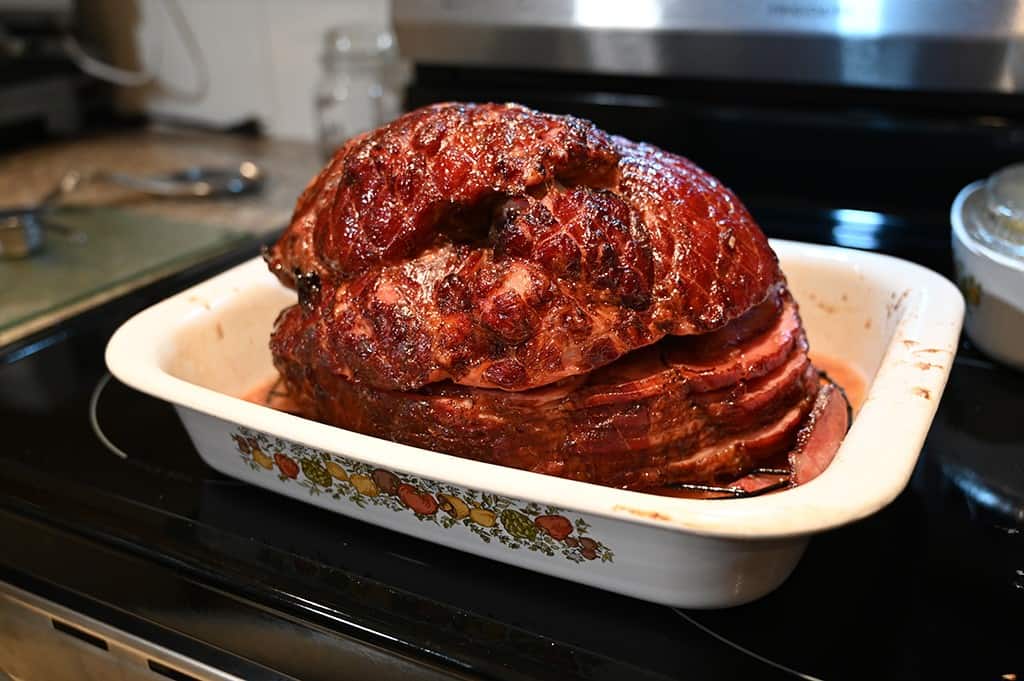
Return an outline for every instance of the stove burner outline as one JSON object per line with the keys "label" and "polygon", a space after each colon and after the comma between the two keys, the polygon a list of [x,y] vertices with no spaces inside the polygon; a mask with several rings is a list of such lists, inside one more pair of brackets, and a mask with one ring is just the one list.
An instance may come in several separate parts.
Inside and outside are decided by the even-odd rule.
{"label": "stove burner outline", "polygon": [[128,454],[115,445],[105,434],[99,424],[97,414],[97,408],[99,400],[101,394],[112,378],[112,376],[109,372],[105,372],[103,376],[94,388],[89,401],[89,419],[90,425],[94,433],[103,445],[114,454],[123,459],[129,459]]}
{"label": "stove burner outline", "polygon": [[779,662],[774,661],[731,640],[699,622],[678,608],[669,608],[687,622],[721,642],[758,661],[785,672],[805,681],[823,681],[820,678],[800,672]]}

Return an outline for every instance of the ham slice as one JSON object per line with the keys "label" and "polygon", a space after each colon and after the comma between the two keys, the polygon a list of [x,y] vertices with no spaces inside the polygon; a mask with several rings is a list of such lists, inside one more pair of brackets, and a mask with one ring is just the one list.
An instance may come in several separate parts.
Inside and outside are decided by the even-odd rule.
{"label": "ham slice", "polygon": [[833,460],[849,427],[851,416],[850,406],[842,392],[835,384],[827,383],[820,388],[807,421],[798,434],[795,446],[789,456],[793,484],[804,484],[821,474]]}

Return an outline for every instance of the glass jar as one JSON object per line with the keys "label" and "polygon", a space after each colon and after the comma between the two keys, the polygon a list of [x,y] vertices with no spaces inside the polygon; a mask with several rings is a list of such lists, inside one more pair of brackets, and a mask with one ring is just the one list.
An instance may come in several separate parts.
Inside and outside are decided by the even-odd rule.
{"label": "glass jar", "polygon": [[331,157],[336,149],[351,137],[384,124],[401,114],[401,91],[405,84],[405,66],[399,57],[396,41],[391,32],[378,26],[353,25],[331,29],[326,33],[323,52],[321,57],[322,73],[316,89],[315,105],[320,149],[325,159]]}

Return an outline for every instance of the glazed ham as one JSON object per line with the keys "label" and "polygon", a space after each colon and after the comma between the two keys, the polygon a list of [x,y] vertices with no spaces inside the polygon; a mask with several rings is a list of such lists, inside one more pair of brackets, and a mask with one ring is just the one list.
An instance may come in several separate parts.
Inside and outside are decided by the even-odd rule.
{"label": "glazed ham", "polygon": [[308,306],[319,311],[315,334],[334,371],[352,380],[385,389],[408,390],[447,379],[462,385],[517,390],[529,389],[592,370],[669,334],[684,335],[717,329],[765,298],[783,282],[773,252],[742,204],[718,182],[685,159],[605,134],[586,121],[537,113],[520,106],[440,105],[409,113],[386,127],[347,143],[301,197],[292,224],[270,255],[270,266],[286,285],[317,279]]}
{"label": "glazed ham", "polygon": [[283,283],[298,290],[299,303],[280,314],[270,343],[276,365],[303,414],[338,426],[446,453],[579,480],[634,489],[738,480],[768,463],[786,460],[807,479],[828,465],[848,424],[810,362],[799,315],[768,242],[740,201],[716,180],[684,158],[607,134],[581,119],[544,114],[516,105],[441,104],[417,110],[347,143],[303,193],[289,229],[267,254],[268,265]]}

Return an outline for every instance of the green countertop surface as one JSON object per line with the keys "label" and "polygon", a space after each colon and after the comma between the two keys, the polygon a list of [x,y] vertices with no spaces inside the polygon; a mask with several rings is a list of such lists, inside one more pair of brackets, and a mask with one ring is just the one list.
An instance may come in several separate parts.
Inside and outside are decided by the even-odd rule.
{"label": "green countertop surface", "polygon": [[31,257],[19,260],[0,261],[0,335],[33,320],[96,298],[130,284],[151,280],[227,250],[253,238],[250,234],[225,226],[193,223],[134,213],[125,209],[102,207],[70,207],[55,212],[48,220],[74,230],[80,238],[47,230],[45,247]]}

